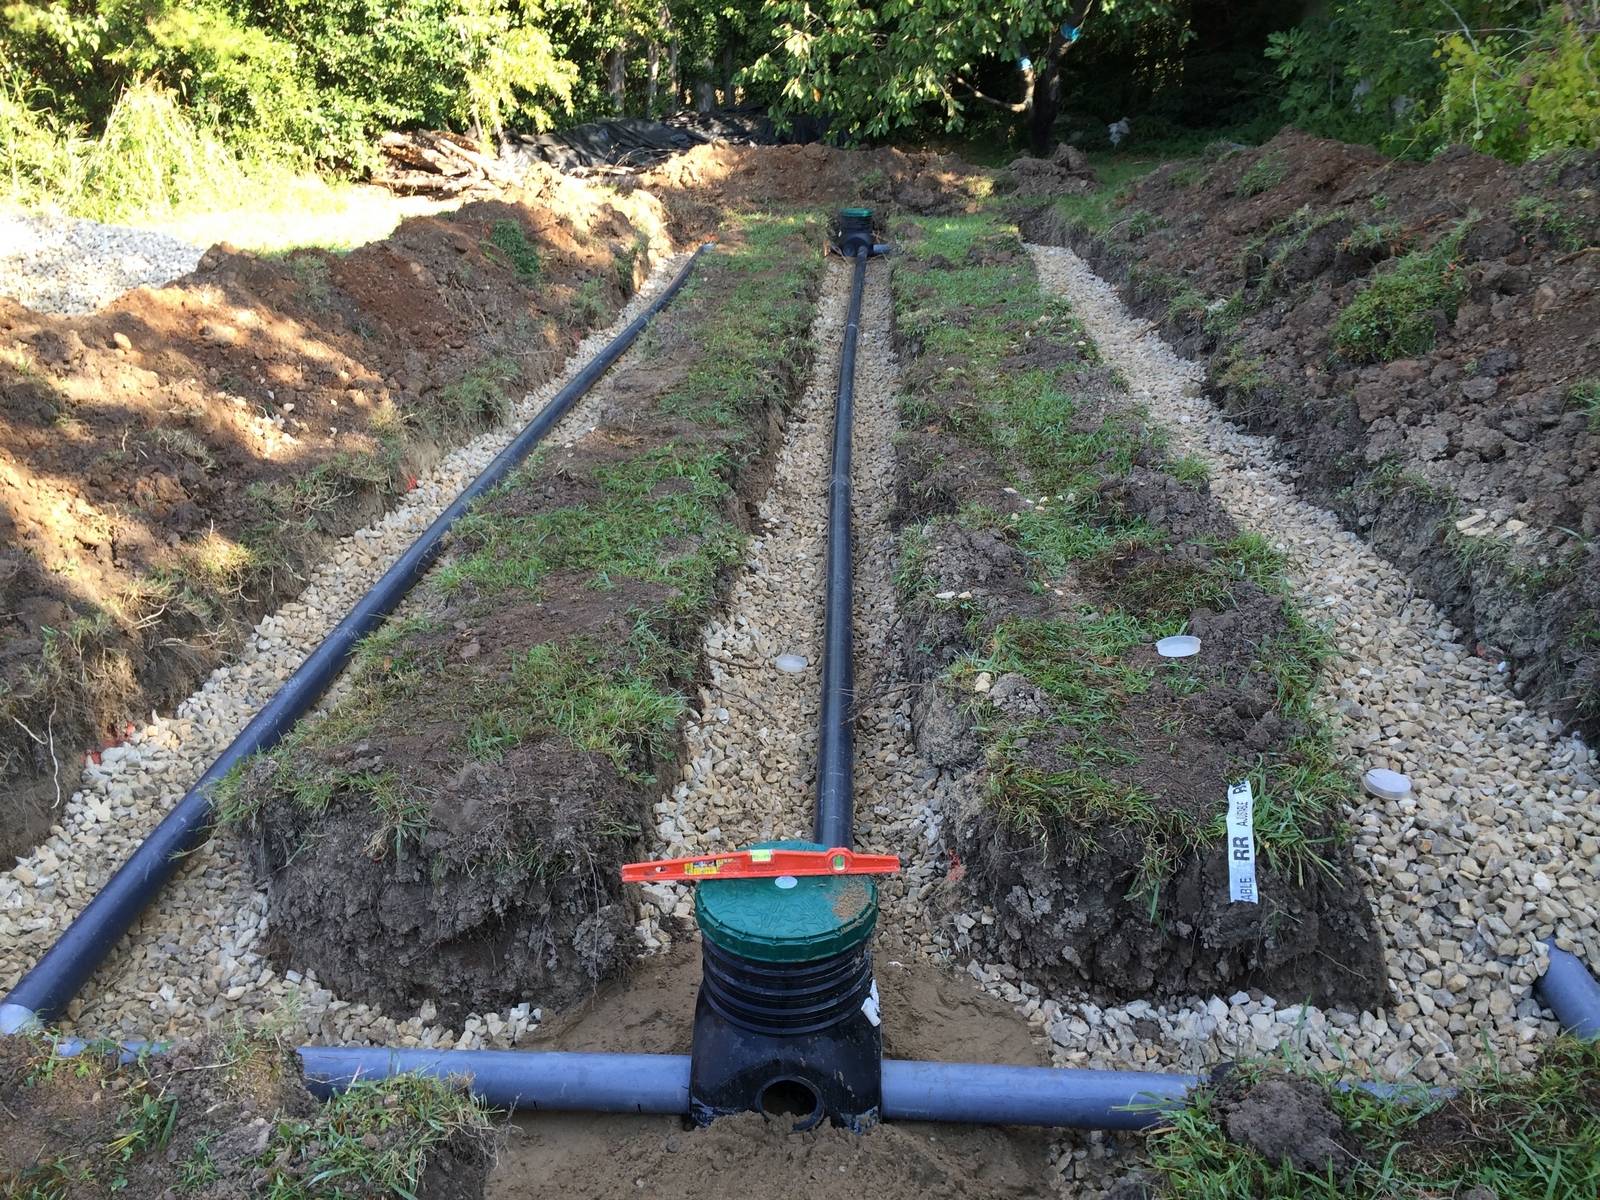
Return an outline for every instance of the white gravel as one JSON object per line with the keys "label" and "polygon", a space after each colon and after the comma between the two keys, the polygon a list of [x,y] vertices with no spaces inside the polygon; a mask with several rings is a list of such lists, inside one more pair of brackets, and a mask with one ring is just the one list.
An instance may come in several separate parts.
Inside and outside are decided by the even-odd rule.
{"label": "white gravel", "polygon": [[0,214],[0,292],[39,312],[67,315],[92,312],[134,287],[158,287],[194,270],[203,250],[161,233],[74,218]]}
{"label": "white gravel", "polygon": [[[1272,442],[1233,428],[1201,394],[1202,372],[1129,314],[1112,289],[1068,249],[1029,247],[1043,284],[1067,298],[1106,359],[1131,381],[1131,399],[1169,432],[1174,454],[1195,454],[1210,465],[1212,491],[1243,528],[1261,533],[1287,554],[1294,597],[1308,615],[1327,626],[1342,654],[1326,671],[1321,699],[1356,775],[1373,766],[1406,772],[1414,793],[1396,803],[1372,799],[1352,814],[1356,858],[1372,896],[1388,960],[1392,1003],[1381,1012],[1339,1012],[1243,992],[1160,1006],[1138,1001],[1105,1009],[1073,997],[1040,997],[1006,964],[965,963],[975,978],[1024,1009],[1051,1036],[1058,1064],[1191,1070],[1229,1058],[1292,1049],[1323,1068],[1390,1080],[1456,1080],[1485,1046],[1506,1065],[1528,1067],[1557,1028],[1530,993],[1547,957],[1540,940],[1548,936],[1592,963],[1600,963],[1600,794],[1594,753],[1512,695],[1492,663],[1472,656],[1446,618],[1332,515],[1300,498]],[[959,961],[969,949],[959,932],[952,950]]]}
{"label": "white gravel", "polygon": [[[608,330],[594,332],[572,353],[565,372],[522,400],[504,426],[454,451],[377,523],[340,541],[298,598],[262,620],[234,663],[219,669],[170,716],[151,715],[150,723],[92,765],[45,842],[0,879],[0,990],[9,989],[239,730],[391,563],[560,387],[650,301],[683,260],[665,261]],[[372,1042],[449,1047],[509,1046],[539,1018],[526,1006],[468,1017],[460,1030],[437,1025],[430,1005],[400,1022],[335,996],[312,977],[278,976],[262,952],[268,899],[255,885],[241,841],[220,835],[198,851],[73,1002],[64,1028],[93,1034],[143,1039],[193,1033],[237,1016],[268,1015],[285,1023],[285,1035],[334,1044]],[[577,404],[550,436],[550,445],[569,444],[593,427],[604,402],[605,383]]]}
{"label": "white gravel", "polygon": [[[1556,1027],[1530,995],[1549,935],[1593,964],[1600,961],[1600,794],[1594,754],[1511,695],[1491,663],[1473,657],[1441,614],[1331,515],[1300,499],[1271,442],[1237,431],[1200,396],[1200,367],[1176,356],[1069,250],[1030,247],[1044,285],[1068,297],[1104,357],[1132,381],[1132,399],[1169,431],[1174,452],[1202,457],[1212,468],[1212,490],[1243,527],[1262,533],[1287,554],[1295,599],[1330,628],[1344,655],[1328,668],[1322,698],[1356,773],[1375,766],[1405,771],[1415,790],[1400,802],[1370,801],[1351,817],[1389,959],[1393,1001],[1383,1012],[1337,1012],[1247,993],[1105,1007],[1046,991],[1008,965],[974,962],[966,933],[994,913],[946,913],[938,850],[937,773],[914,753],[908,695],[895,684],[892,509],[897,366],[888,351],[887,266],[869,267],[856,391],[857,828],[860,846],[901,854],[907,869],[883,884],[879,971],[911,952],[960,968],[1031,1021],[1060,1065],[1190,1070],[1240,1055],[1294,1051],[1322,1066],[1385,1079],[1455,1080],[1486,1043],[1498,1057],[1527,1066]],[[818,355],[808,389],[792,413],[757,530],[723,612],[704,631],[710,674],[690,723],[683,776],[657,806],[657,850],[675,854],[739,846],[757,838],[807,835],[811,821],[829,434],[849,267],[831,263],[812,332]],[[0,883],[0,984],[9,985],[330,624],[509,436],[507,429],[456,453],[382,523],[347,540],[299,600],[264,621],[237,664],[219,672],[170,719],[157,719],[91,772],[48,842]],[[265,903],[232,841],[213,840],[90,984],[71,1015],[86,1030],[140,1037],[180,1032],[241,1012],[274,1012],[296,1003],[302,1034],[330,1041],[509,1046],[536,1017],[525,1010],[470,1018],[463,1031],[438,1028],[427,1011],[398,1023],[315,985],[276,976],[256,947],[265,927]],[[1062,1181],[1094,1192],[1116,1141],[1095,1136],[1061,1142],[1057,1169]],[[670,940],[661,917],[690,915],[684,888],[650,887],[639,937],[652,950]],[[569,441],[593,418],[585,404],[557,432]],[[805,656],[807,669],[789,674],[774,664],[783,653]],[[560,384],[524,401],[519,419]],[[573,355],[581,363],[607,331]]]}

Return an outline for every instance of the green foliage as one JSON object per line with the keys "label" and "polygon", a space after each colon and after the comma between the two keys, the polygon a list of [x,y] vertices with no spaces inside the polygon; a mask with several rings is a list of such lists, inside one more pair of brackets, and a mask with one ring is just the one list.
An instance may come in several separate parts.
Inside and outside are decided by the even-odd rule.
{"label": "green foliage", "polygon": [[531,280],[538,278],[541,264],[537,249],[529,240],[522,226],[515,221],[502,219],[495,222],[485,246],[486,251],[492,256],[502,258],[522,279]]}
{"label": "green foliage", "polygon": [[[1563,1037],[1550,1044],[1537,1068],[1525,1075],[1502,1074],[1491,1064],[1452,1099],[1419,1096],[1406,1103],[1378,1097],[1355,1087],[1340,1087],[1334,1075],[1305,1071],[1355,1144],[1355,1152],[1343,1157],[1340,1171],[1305,1171],[1229,1139],[1212,1088],[1195,1089],[1183,1108],[1169,1113],[1149,1141],[1150,1161],[1166,1193],[1201,1200],[1387,1200],[1394,1197],[1458,1197],[1493,1194],[1498,1200],[1549,1200],[1600,1194],[1600,1043]],[[1239,1064],[1233,1085],[1249,1087],[1267,1071],[1267,1063]],[[1440,1131],[1470,1129],[1470,1137]]]}
{"label": "green foliage", "polygon": [[1373,144],[1394,153],[1427,154],[1459,141],[1517,163],[1562,148],[1592,148],[1600,139],[1600,69],[1593,52],[1600,21],[1593,7],[1542,3],[1538,0],[1465,0],[1451,5],[1429,0],[1340,0],[1322,7],[1298,26],[1270,36],[1267,54],[1277,65],[1282,86],[1281,111],[1296,125],[1325,136]]}
{"label": "green foliage", "polygon": [[1236,195],[1242,197],[1250,197],[1261,193],[1282,182],[1287,172],[1287,164],[1277,155],[1264,154],[1242,174],[1235,190]]}
{"label": "green foliage", "polygon": [[1585,228],[1582,222],[1560,203],[1539,196],[1525,195],[1518,198],[1513,206],[1512,215],[1514,224],[1526,236],[1532,239],[1547,239],[1556,246],[1567,251],[1576,251],[1584,248],[1594,230]]}
{"label": "green foliage", "polygon": [[1338,314],[1333,331],[1334,346],[1347,357],[1357,362],[1382,362],[1425,353],[1434,345],[1437,334],[1434,313],[1441,312],[1448,321],[1454,318],[1460,300],[1468,286],[1456,260],[1464,230],[1464,224],[1430,248],[1415,250],[1396,261],[1392,269],[1380,273]]}
{"label": "green foliage", "polygon": [[1593,431],[1600,433],[1600,378],[1589,377],[1572,384],[1564,394],[1567,405],[1587,414],[1589,427]]}
{"label": "green foliage", "polygon": [[457,1081],[407,1074],[383,1081],[359,1082],[327,1099],[310,1117],[278,1119],[270,1141],[257,1162],[266,1184],[258,1193],[272,1200],[315,1200],[322,1197],[369,1195],[415,1196],[428,1163],[442,1146],[460,1137],[485,1138],[489,1126],[487,1117]]}
{"label": "green foliage", "polygon": [[1444,78],[1438,106],[1425,122],[1424,130],[1440,144],[1459,142],[1515,163],[1563,149],[1591,149],[1600,143],[1600,59],[1595,52],[1596,37],[1600,37],[1600,12],[1591,5],[1550,4],[1530,28],[1499,28],[1475,34],[1465,29],[1444,37],[1436,52]]}
{"label": "green foliage", "polygon": [[[1064,24],[1079,26],[1084,37],[1113,37],[1177,20],[1181,5],[1155,0],[1111,0],[1098,4],[1004,0],[976,6],[967,0],[884,0],[870,5],[849,0],[768,0],[764,6],[774,25],[772,48],[757,59],[748,73],[753,83],[772,89],[779,116],[801,113],[829,114],[841,129],[855,136],[880,137],[923,126],[955,131],[969,127],[987,91],[980,83],[980,69],[1003,80],[995,89],[1009,94],[1003,102],[989,96],[988,110],[1022,114],[1031,111],[1029,80],[1072,60],[1059,28]],[[1178,23],[1177,43],[1187,40],[1187,24]]]}

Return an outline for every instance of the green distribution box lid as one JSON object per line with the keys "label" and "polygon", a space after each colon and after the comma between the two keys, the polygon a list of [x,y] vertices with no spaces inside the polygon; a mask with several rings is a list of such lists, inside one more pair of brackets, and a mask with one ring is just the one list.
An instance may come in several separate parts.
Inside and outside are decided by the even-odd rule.
{"label": "green distribution box lid", "polygon": [[[762,962],[808,962],[843,954],[861,945],[871,934],[879,911],[875,883],[867,875],[782,877],[777,879],[709,880],[696,885],[696,917],[703,935],[724,951]],[[756,848],[825,850],[829,848],[810,841],[788,840],[757,843]]]}

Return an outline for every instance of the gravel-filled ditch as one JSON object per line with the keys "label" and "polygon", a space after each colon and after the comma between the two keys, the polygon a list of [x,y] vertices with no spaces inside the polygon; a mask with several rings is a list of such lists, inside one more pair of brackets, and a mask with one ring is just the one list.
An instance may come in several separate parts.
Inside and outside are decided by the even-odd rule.
{"label": "gravel-filled ditch", "polygon": [[703,256],[685,293],[656,319],[629,359],[601,382],[597,425],[561,452],[542,455],[477,503],[451,534],[435,573],[360,651],[346,691],[323,720],[306,722],[271,753],[245,768],[219,792],[219,811],[257,840],[268,893],[271,948],[280,965],[313,970],[340,993],[403,1015],[428,1003],[450,1017],[507,1006],[564,1007],[626,968],[635,955],[636,890],[621,885],[619,866],[641,857],[651,804],[676,771],[677,721],[699,668],[698,635],[738,554],[750,506],[765,486],[767,456],[807,366],[818,261],[814,227],[797,217],[745,221]]}
{"label": "gravel-filled ditch", "polygon": [[[47,839],[0,880],[0,980],[7,988],[31,965],[139,841],[348,608],[556,391],[646,305],[682,261],[666,261],[610,327],[592,334],[576,347],[565,371],[517,404],[508,424],[451,453],[382,519],[337,544],[297,598],[260,622],[235,662],[218,670],[170,716],[157,716],[85,769],[85,785],[71,796]],[[382,1041],[446,1045],[507,1044],[535,1019],[527,1005],[442,1027],[427,1010],[398,1021],[336,996],[313,977],[273,969],[265,954],[267,899],[253,879],[242,844],[216,837],[202,847],[69,1009],[65,1029],[123,1037],[157,1037],[192,1032],[231,1015],[292,1012],[294,1035],[332,1042]],[[570,445],[595,425],[601,408],[593,392],[571,411],[546,442],[554,448]]]}

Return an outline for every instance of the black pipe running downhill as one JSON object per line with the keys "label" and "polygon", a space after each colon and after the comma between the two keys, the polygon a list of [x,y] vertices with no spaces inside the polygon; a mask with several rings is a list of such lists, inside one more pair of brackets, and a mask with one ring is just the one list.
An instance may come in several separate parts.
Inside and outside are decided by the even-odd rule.
{"label": "black pipe running downhill", "polygon": [[853,567],[851,462],[855,363],[867,261],[872,252],[871,245],[856,245],[851,292],[841,355],[833,435],[826,556],[825,616],[814,832],[814,841],[825,847],[851,847],[853,836]]}
{"label": "black pipe running downhill", "polygon": [[324,639],[269,702],[255,716],[0,1004],[0,1035],[57,1020],[77,992],[191,853],[208,838],[213,822],[212,791],[245,758],[275,746],[332,684],[359,640],[378,627],[426,571],[439,552],[444,535],[475,500],[506,477],[637,338],[648,323],[681,290],[706,247],[697,248],[662,293],[552,398],[517,436],[443,512]]}

